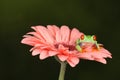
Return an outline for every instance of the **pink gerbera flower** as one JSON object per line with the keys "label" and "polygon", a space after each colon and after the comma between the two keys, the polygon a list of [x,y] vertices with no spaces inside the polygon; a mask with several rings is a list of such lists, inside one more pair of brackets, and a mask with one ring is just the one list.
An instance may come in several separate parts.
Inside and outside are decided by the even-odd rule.
{"label": "pink gerbera flower", "polygon": [[105,58],[112,58],[111,53],[103,47],[103,45],[97,43],[96,38],[95,36],[90,36],[84,37],[84,34],[80,32],[75,28],[72,29],[72,30],[67,27],[69,26],[61,26],[60,28],[54,25],[49,25],[46,27],[42,26],[38,26],[30,27],[35,30],[35,31],[27,33],[27,34],[22,37],[24,37],[21,42],[21,43],[26,44],[32,46],[32,49],[29,51],[32,51],[32,54],[33,56],[38,55],[41,60],[50,57],[54,56],[61,64],[60,72],[59,76],[59,80],[64,80],[65,71],[66,67],[66,63],[67,63],[71,66],[74,67],[78,64],[80,59],[94,60],[102,63],[106,64],[106,62]]}
{"label": "pink gerbera flower", "polygon": [[[41,26],[35,26],[31,28],[35,30],[35,32],[30,32],[25,35],[24,34],[24,38],[21,42],[24,44],[26,44],[34,47],[29,51],[32,51],[32,54],[33,56],[38,55],[40,56],[40,59],[44,59],[52,56],[56,56],[60,61],[64,62],[64,61],[68,63],[73,67],[79,63],[79,57],[81,57],[81,55],[78,56],[78,52],[75,47],[75,43],[78,38],[80,38],[81,34],[82,35],[84,34],[80,32],[75,28],[74,27],[71,31],[67,26],[61,26],[61,28],[58,27],[54,25],[48,25],[47,27]],[[84,56],[83,57],[84,59]]]}

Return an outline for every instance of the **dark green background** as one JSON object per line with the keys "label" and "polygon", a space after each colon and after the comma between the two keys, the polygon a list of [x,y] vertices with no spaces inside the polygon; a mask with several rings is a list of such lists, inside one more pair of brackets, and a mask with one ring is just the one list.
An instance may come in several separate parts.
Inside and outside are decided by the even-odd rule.
{"label": "dark green background", "polygon": [[60,65],[53,59],[55,58],[49,58],[42,61],[39,60],[38,56],[32,57],[30,52],[28,51],[31,47],[24,45],[20,43],[21,40],[23,35],[28,32],[31,31],[30,27],[36,25],[43,25],[45,26],[49,24],[54,24],[58,26],[64,25],[68,25],[71,28],[75,27],[86,34],[96,34],[98,38],[98,42],[103,43],[105,48],[106,48],[112,53],[113,59],[107,59],[108,63],[108,64],[104,65],[98,62],[81,60],[81,61],[75,68],[71,68],[68,64],[66,73],[65,80],[120,80],[120,27],[120,5],[118,1],[114,0],[0,0],[0,54],[0,80],[57,80],[59,72],[59,69]]}

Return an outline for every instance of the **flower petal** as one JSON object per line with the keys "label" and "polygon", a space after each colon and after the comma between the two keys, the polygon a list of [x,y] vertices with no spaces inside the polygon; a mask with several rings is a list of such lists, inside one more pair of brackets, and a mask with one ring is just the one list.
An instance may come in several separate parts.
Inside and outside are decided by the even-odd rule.
{"label": "flower petal", "polygon": [[70,30],[67,26],[62,26],[60,29],[61,37],[61,41],[65,43],[68,43],[69,40]]}
{"label": "flower petal", "polygon": [[75,57],[69,57],[67,60],[67,62],[71,65],[69,66],[75,67],[79,62],[79,58]]}
{"label": "flower petal", "polygon": [[107,50],[103,48],[99,51],[103,54],[101,55],[105,55],[105,57],[112,58],[111,53]]}
{"label": "flower petal", "polygon": [[106,64],[107,63],[105,59],[103,58],[96,58],[95,61],[102,62],[100,63]]}
{"label": "flower petal", "polygon": [[47,27],[49,31],[50,31],[54,38],[57,32],[58,30],[59,32],[59,28],[57,26],[53,25],[48,25]]}
{"label": "flower petal", "polygon": [[48,51],[44,50],[42,51],[41,52],[39,57],[40,59],[44,59],[48,57],[49,57]]}
{"label": "flower petal", "polygon": [[40,54],[41,50],[37,49],[34,49],[32,53],[32,57],[33,56]]}
{"label": "flower petal", "polygon": [[63,61],[67,60],[68,56],[67,55],[63,55],[59,54],[61,55],[57,55],[60,60]]}
{"label": "flower petal", "polygon": [[91,52],[92,57],[95,58],[103,58],[103,57],[99,51],[95,52]]}
{"label": "flower petal", "polygon": [[80,39],[80,36],[84,33],[78,32],[80,31],[75,28],[73,28],[71,32],[69,44],[72,45],[70,44],[75,44],[75,42],[79,37]]}
{"label": "flower petal", "polygon": [[56,42],[59,43],[61,42],[61,35],[60,31],[57,31],[56,34]]}
{"label": "flower petal", "polygon": [[79,58],[81,59],[94,60],[94,59],[91,55],[90,53],[79,53]]}
{"label": "flower petal", "polygon": [[21,43],[26,44],[32,46],[37,45],[35,44],[40,44],[41,43],[40,40],[34,37],[27,35],[23,36],[26,38],[22,39]]}
{"label": "flower petal", "polygon": [[43,41],[45,41],[45,40],[39,33],[35,32],[29,32],[26,34],[30,34]]}
{"label": "flower petal", "polygon": [[37,29],[42,36],[46,41],[47,42],[53,44],[54,43],[54,39],[50,33],[49,30],[48,31],[45,27],[41,26],[36,26]]}
{"label": "flower petal", "polygon": [[59,53],[55,51],[49,51],[49,56],[54,56]]}

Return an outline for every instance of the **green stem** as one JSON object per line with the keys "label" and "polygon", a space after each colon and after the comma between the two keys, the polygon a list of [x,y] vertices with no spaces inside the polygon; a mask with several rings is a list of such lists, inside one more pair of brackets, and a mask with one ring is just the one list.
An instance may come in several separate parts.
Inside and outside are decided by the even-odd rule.
{"label": "green stem", "polygon": [[64,80],[65,73],[66,69],[66,63],[64,62],[59,63],[61,64],[61,66],[59,76],[59,80]]}

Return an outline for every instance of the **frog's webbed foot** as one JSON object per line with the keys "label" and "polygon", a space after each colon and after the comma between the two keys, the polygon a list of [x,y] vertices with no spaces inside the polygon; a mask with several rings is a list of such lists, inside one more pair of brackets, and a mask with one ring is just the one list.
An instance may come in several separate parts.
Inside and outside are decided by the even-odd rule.
{"label": "frog's webbed foot", "polygon": [[98,43],[99,47],[103,47],[103,44],[99,44]]}

